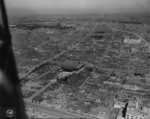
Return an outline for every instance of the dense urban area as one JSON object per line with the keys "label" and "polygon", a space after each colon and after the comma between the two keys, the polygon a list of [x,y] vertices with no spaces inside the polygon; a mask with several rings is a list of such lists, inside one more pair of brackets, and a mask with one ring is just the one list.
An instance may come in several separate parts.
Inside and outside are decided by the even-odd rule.
{"label": "dense urban area", "polygon": [[21,16],[16,17],[14,16],[9,18],[10,28],[12,36],[13,48],[17,63],[18,73],[20,80],[22,93],[26,107],[26,111],[29,118],[63,118],[108,119],[150,119],[150,15],[146,14],[126,14],[122,15],[118,14],[105,14],[101,15],[79,15],[61,16],[47,15]]}

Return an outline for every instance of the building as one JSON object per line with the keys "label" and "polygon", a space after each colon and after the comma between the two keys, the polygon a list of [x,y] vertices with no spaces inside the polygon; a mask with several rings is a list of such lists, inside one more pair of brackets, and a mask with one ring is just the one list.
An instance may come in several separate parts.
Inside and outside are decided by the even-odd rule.
{"label": "building", "polygon": [[58,74],[57,79],[58,84],[59,83],[63,82],[61,83],[66,83],[70,85],[72,85],[79,81],[81,78],[81,74],[82,72],[77,73],[67,72],[62,72]]}
{"label": "building", "polygon": [[126,114],[125,119],[145,119],[146,115],[143,111],[139,109],[139,99],[135,100],[137,101],[133,100],[130,100],[128,103]]}
{"label": "building", "polygon": [[147,101],[142,104],[142,108],[143,112],[148,113],[150,113],[150,102],[148,101]]}
{"label": "building", "polygon": [[113,72],[110,76],[111,81],[112,80],[115,80],[117,77],[118,76],[114,73]]}
{"label": "building", "polygon": [[131,49],[132,54],[133,53],[139,51],[138,48],[134,47],[132,48]]}
{"label": "building", "polygon": [[123,112],[124,109],[122,108],[121,107],[117,116],[117,119],[125,119]]}
{"label": "building", "polygon": [[57,77],[57,82],[67,82],[70,75],[71,77],[72,73],[70,72],[62,72],[58,74]]}
{"label": "building", "polygon": [[114,108],[125,108],[126,104],[125,102],[119,101],[115,101],[114,106]]}
{"label": "building", "polygon": [[121,87],[121,84],[117,82],[108,81],[104,81],[104,84],[113,85],[119,87]]}
{"label": "building", "polygon": [[134,85],[124,84],[123,84],[122,88],[128,90],[136,91],[140,89],[140,88]]}
{"label": "building", "polygon": [[133,38],[135,39],[130,39],[129,35],[128,37],[127,35],[123,41],[123,43],[128,44],[126,43],[131,44],[137,44],[141,43],[142,40],[141,39],[137,39]]}
{"label": "building", "polygon": [[66,77],[68,77],[73,73],[67,72],[62,72],[58,74],[57,77],[58,79],[62,79]]}
{"label": "building", "polygon": [[134,109],[135,110],[127,110],[126,114],[125,119],[145,119],[145,114],[142,112],[138,110]]}
{"label": "building", "polygon": [[125,119],[150,119],[150,115],[149,110],[148,108],[141,108],[143,109],[139,108],[140,106],[139,107],[140,102],[139,104],[139,99],[136,100],[138,101],[129,101],[128,104],[126,112]]}
{"label": "building", "polygon": [[93,74],[92,78],[95,79],[99,78],[99,75],[95,73],[96,74]]}
{"label": "building", "polygon": [[127,108],[127,110],[133,110],[137,108],[138,106],[138,105],[137,101],[133,100],[129,100]]}
{"label": "building", "polygon": [[143,112],[148,113],[150,113],[150,106],[146,106],[142,107]]}
{"label": "building", "polygon": [[36,87],[41,87],[38,83],[34,82],[29,82],[25,84],[26,88],[30,90],[34,89]]}
{"label": "building", "polygon": [[66,61],[62,64],[61,68],[65,71],[73,71],[78,70],[83,67],[83,64],[81,62],[70,60],[64,60]]}
{"label": "building", "polygon": [[115,100],[124,101],[129,99],[130,98],[127,93],[123,92],[120,92],[116,95]]}

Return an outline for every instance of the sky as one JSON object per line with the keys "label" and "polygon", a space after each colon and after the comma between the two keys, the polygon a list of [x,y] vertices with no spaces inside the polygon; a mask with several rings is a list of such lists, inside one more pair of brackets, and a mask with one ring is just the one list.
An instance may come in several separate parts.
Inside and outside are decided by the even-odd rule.
{"label": "sky", "polygon": [[115,13],[128,12],[126,13],[135,12],[149,12],[150,10],[150,0],[5,0],[7,8],[9,9],[9,12],[24,13],[22,12],[27,13],[43,14],[47,14],[64,13]]}

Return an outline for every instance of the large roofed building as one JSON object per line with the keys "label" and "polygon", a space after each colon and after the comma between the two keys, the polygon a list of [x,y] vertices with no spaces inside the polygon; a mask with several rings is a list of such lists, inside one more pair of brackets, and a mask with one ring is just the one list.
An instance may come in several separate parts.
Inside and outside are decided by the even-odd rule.
{"label": "large roofed building", "polygon": [[80,69],[82,66],[83,68],[83,64],[78,61],[70,60],[65,60],[65,61],[61,66],[62,69],[66,71],[72,71]]}

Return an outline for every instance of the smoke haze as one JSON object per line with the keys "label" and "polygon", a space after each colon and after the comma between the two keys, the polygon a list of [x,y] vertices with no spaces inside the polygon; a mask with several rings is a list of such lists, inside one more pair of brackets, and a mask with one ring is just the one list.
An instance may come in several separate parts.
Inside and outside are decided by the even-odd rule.
{"label": "smoke haze", "polygon": [[55,14],[59,13],[60,14],[67,13],[71,14],[72,13],[111,13],[122,13],[142,12],[150,12],[150,7],[149,9],[150,4],[150,0],[6,0],[6,5],[10,12],[19,13],[25,13],[44,14]]}

